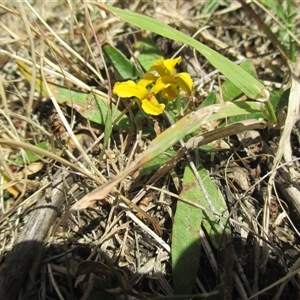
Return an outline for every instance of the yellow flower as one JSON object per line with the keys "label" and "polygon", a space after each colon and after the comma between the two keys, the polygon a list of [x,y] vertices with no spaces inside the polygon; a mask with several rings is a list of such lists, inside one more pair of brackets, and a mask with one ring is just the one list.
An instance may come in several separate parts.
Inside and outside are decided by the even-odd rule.
{"label": "yellow flower", "polygon": [[142,109],[148,114],[154,115],[158,115],[162,113],[165,109],[165,105],[158,102],[155,96],[165,85],[164,84],[154,85],[149,92],[145,85],[139,82],[137,85],[134,81],[130,80],[126,82],[116,82],[114,86],[113,93],[119,96],[124,98],[135,97],[140,100]]}
{"label": "yellow flower", "polygon": [[178,95],[178,87],[182,88],[185,92],[189,92],[192,90],[193,82],[191,77],[188,73],[184,72],[174,75],[175,70],[175,66],[181,62],[182,58],[180,57],[173,59],[167,59],[165,60],[162,58],[155,62],[150,69],[140,81],[141,85],[147,86],[153,83],[158,84],[165,87],[161,89],[162,97],[168,100],[174,100]]}
{"label": "yellow flower", "polygon": [[[138,83],[130,80],[126,82],[117,82],[114,87],[113,93],[123,98],[135,97],[139,100],[142,108],[147,114],[158,115],[164,111],[165,105],[158,102],[155,95],[160,92],[162,97],[167,100],[172,100],[176,99],[179,93],[179,87],[186,92],[190,92],[192,90],[193,82],[191,76],[187,73],[183,72],[174,75],[175,71],[175,66],[181,62],[181,57],[165,60],[162,58],[155,62],[150,69]],[[152,85],[150,91],[147,90],[148,85]]]}

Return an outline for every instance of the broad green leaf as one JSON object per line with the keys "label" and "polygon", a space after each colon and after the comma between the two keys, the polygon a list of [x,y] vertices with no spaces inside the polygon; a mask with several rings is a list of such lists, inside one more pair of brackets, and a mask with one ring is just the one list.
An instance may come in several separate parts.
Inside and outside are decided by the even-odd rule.
{"label": "broad green leaf", "polygon": [[143,176],[146,175],[148,175],[160,168],[160,167],[164,165],[164,163],[168,161],[176,152],[177,151],[172,150],[168,150],[142,166],[139,171],[139,174]]}
{"label": "broad green leaf", "polygon": [[[65,103],[69,106],[73,108],[84,117],[89,120],[96,123],[101,125],[105,125],[108,111],[107,99],[103,98],[98,95],[92,93],[88,93],[66,87],[52,83],[48,82],[48,86],[58,103],[61,104]],[[41,95],[45,97],[49,97],[46,87],[41,78],[37,77],[35,84],[35,88]],[[32,75],[29,68],[21,61],[17,61],[20,70],[24,77],[30,82]],[[121,128],[125,129],[129,127],[130,123],[129,118],[125,115],[123,115],[114,128],[116,129]],[[113,105],[112,112],[112,119],[115,120],[122,113]]]}
{"label": "broad green leaf", "polygon": [[[102,125],[106,125],[107,116],[108,112],[108,107],[106,99],[104,99],[95,94],[87,93],[48,83],[48,85],[56,99],[58,103],[62,104],[65,103],[69,106],[73,108],[84,117],[89,120],[98,124]],[[130,126],[130,122],[129,118],[125,115],[123,115],[114,128],[116,129],[121,128],[125,129]],[[115,120],[122,113],[112,104],[112,119]]]}
{"label": "broad green leaf", "polygon": [[[26,150],[25,151],[25,155],[27,160],[26,163],[32,163],[37,161],[44,157],[45,156],[38,155],[33,152]],[[51,146],[48,142],[44,141],[35,145],[37,148],[47,150],[51,150]],[[17,164],[18,165],[24,165],[23,157],[21,155],[17,155],[19,156],[13,162]]]}
{"label": "broad green leaf", "polygon": [[[201,248],[200,233],[202,218],[202,210],[196,207],[179,200],[177,203],[172,232],[172,250],[171,248],[174,289],[175,294],[191,294],[196,277],[199,264]],[[184,172],[183,181],[183,189],[179,196],[194,203],[200,204],[203,197],[203,194],[190,167],[186,167]]]}
{"label": "broad green leaf", "polygon": [[226,123],[223,124],[219,127],[225,127],[227,125],[239,122],[245,120],[249,119],[253,119],[258,120],[259,118],[263,118],[263,114],[262,112],[259,112],[255,113],[247,115],[242,115],[231,117],[226,120]]}
{"label": "broad green leaf", "polygon": [[[213,246],[217,249],[220,249],[221,243],[226,241],[225,237],[223,236],[224,232],[223,227],[226,231],[226,234],[231,235],[231,232],[227,220],[228,212],[227,207],[224,199],[221,193],[209,176],[209,172],[202,166],[200,167],[199,173],[204,185],[210,200],[215,211],[225,217],[220,217],[215,215],[211,212],[207,211],[203,211],[202,223],[208,235]],[[208,209],[206,210],[211,210],[210,204],[208,202],[205,197],[201,193],[201,204]],[[221,226],[216,219],[220,218]]]}
{"label": "broad green leaf", "polygon": [[170,39],[184,43],[194,48],[198,51],[217,69],[222,73],[238,87],[249,97],[253,99],[266,98],[266,92],[263,84],[250,75],[240,67],[210,48],[185,34],[157,20],[147,16],[130,11],[117,8],[108,5],[107,8],[114,13],[124,21],[139,27],[145,30],[149,30],[155,33],[166,37]]}
{"label": "broad green leaf", "polygon": [[[225,101],[230,101],[242,94],[242,90],[236,86],[233,82],[228,79],[226,79],[222,85],[221,88],[223,99]],[[218,97],[215,92],[211,92],[207,97],[201,104],[200,107],[204,107],[210,105],[220,103],[219,95]],[[255,69],[251,61],[249,60],[248,60],[244,62],[239,66],[242,68],[248,73],[255,78],[256,74]]]}
{"label": "broad green leaf", "polygon": [[103,51],[109,61],[117,73],[120,79],[126,80],[127,79],[131,79],[136,77],[140,77],[142,75],[140,71],[137,68],[124,54],[114,47],[110,45],[106,45],[103,47]]}
{"label": "broad green leaf", "polygon": [[[226,79],[222,85],[221,90],[222,90],[223,100],[226,101],[230,101],[234,99],[242,94],[242,90],[238,87],[237,87],[235,83],[228,79]],[[256,72],[254,67],[251,61],[250,60],[246,60],[246,61],[240,64],[240,67],[248,73],[255,78],[256,78]]]}
{"label": "broad green leaf", "polygon": [[201,104],[200,107],[201,108],[211,105],[220,103],[220,101],[215,92],[211,92],[205,99]]}
{"label": "broad green leaf", "polygon": [[[272,110],[277,112],[284,107],[288,105],[288,93],[285,93],[290,90],[288,90],[284,92],[283,93],[274,91],[270,97],[269,103],[272,105]],[[231,124],[242,121],[243,120],[250,119],[254,119],[258,120],[265,117],[264,114],[265,110],[262,109],[260,112],[252,113],[247,115],[243,115],[231,117],[227,119],[226,124],[226,125]],[[225,124],[223,124],[219,127],[225,126]]]}
{"label": "broad green leaf", "polygon": [[[290,88],[281,93],[275,94],[271,98],[270,100],[272,104],[273,105],[276,112],[279,110],[281,110],[285,107],[288,106],[289,97],[290,93]],[[279,98],[279,99],[277,98],[278,96]]]}
{"label": "broad green leaf", "polygon": [[140,52],[140,53],[137,57],[138,60],[141,65],[145,71],[148,71],[154,63],[158,60],[163,56],[161,52],[158,50],[156,45],[153,41],[149,36],[142,38],[141,40],[137,42],[134,48]]}

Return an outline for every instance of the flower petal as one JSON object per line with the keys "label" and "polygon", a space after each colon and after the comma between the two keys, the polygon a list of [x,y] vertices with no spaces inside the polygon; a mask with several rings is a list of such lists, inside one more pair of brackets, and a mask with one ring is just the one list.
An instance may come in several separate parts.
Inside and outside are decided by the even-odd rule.
{"label": "flower petal", "polygon": [[141,77],[141,80],[137,83],[140,84],[146,87],[156,81],[158,77],[157,77],[153,74],[149,72],[148,71],[142,79]]}
{"label": "flower petal", "polygon": [[[170,85],[170,84],[167,79],[165,82],[163,79],[165,77],[159,77],[156,82],[154,86],[151,88],[150,92],[151,92],[155,94],[156,94],[165,89],[169,87]],[[176,84],[176,81],[175,82]]]}
{"label": "flower petal", "polygon": [[161,94],[164,99],[170,100],[174,100],[178,95],[177,83],[174,77],[170,76],[164,76],[157,79],[156,83],[151,90],[151,91],[155,93],[155,94],[161,91]]}
{"label": "flower petal", "polygon": [[137,84],[134,82],[130,80],[129,81],[123,82],[116,82],[114,86],[113,93],[121,97],[127,98],[135,96],[136,97],[141,100],[142,99],[143,99],[147,96],[148,92],[146,88],[142,85]]}
{"label": "flower petal", "polygon": [[161,95],[163,98],[168,100],[171,101],[177,98],[178,94],[178,90],[176,85],[170,85],[169,87],[161,91]]}
{"label": "flower petal", "polygon": [[148,98],[142,100],[142,105],[141,105],[143,110],[148,114],[153,115],[158,115],[162,114],[165,108],[165,105],[158,102],[154,95],[150,99],[146,99]]}
{"label": "flower petal", "polygon": [[167,71],[167,75],[172,76],[173,76],[175,67],[176,64],[180,64],[182,59],[180,55],[179,57],[172,59],[168,59],[164,60],[164,65]]}
{"label": "flower petal", "polygon": [[179,86],[186,92],[190,92],[192,89],[193,85],[193,81],[191,77],[188,73],[184,72],[180,73],[179,73],[176,75],[174,77],[176,81],[178,86]]}
{"label": "flower petal", "polygon": [[166,72],[164,63],[164,59],[162,58],[161,58],[153,64],[150,69],[149,72],[153,72],[153,71],[157,72],[160,76],[162,76],[166,75]]}

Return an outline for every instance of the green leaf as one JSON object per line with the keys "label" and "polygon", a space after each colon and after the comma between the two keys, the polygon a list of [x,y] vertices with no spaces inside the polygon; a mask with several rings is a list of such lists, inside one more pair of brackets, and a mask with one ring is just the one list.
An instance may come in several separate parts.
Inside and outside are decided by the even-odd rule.
{"label": "green leaf", "polygon": [[201,104],[200,107],[201,108],[211,105],[220,103],[220,101],[217,96],[215,92],[211,92]]}
{"label": "green leaf", "polygon": [[290,88],[286,90],[283,93],[279,92],[278,93],[278,94],[273,93],[275,94],[270,98],[270,101],[274,107],[274,109],[277,113],[278,110],[282,110],[284,107],[288,106],[289,97],[290,93]]}
{"label": "green leaf", "polygon": [[[106,120],[108,111],[107,98],[92,93],[88,93],[73,89],[63,86],[48,82],[47,83],[50,90],[59,104],[65,103],[69,106],[73,108],[84,117],[89,120],[98,124],[102,125],[106,125]],[[35,88],[43,97],[49,98],[46,86],[42,79],[36,76]],[[21,61],[17,61],[18,66],[21,72],[26,79],[30,82],[32,75],[30,69]],[[129,127],[131,122],[129,118],[124,114],[120,119],[115,125],[114,128],[117,129],[121,128],[125,129]],[[112,104],[112,117],[114,121],[117,117],[122,113]]]}
{"label": "green leaf", "polygon": [[[102,125],[106,125],[108,110],[107,99],[104,99],[97,95],[91,93],[87,93],[48,83],[48,84],[58,103],[62,104],[65,103],[69,106],[73,108],[84,117],[89,120],[98,124]],[[114,129],[122,128],[125,129],[130,126],[130,120],[127,115],[123,115],[119,121],[115,124]],[[112,104],[112,119],[115,120],[122,113]]]}
{"label": "green leaf", "polygon": [[[242,94],[242,90],[236,86],[233,82],[228,79],[226,79],[222,85],[221,88],[223,99],[225,101],[230,101],[234,99]],[[218,97],[215,92],[211,92],[207,97],[201,104],[200,107],[204,107],[210,105],[220,103],[219,95]],[[252,76],[256,78],[256,72],[254,67],[251,61],[247,60],[239,66]]]}
{"label": "green leaf", "polygon": [[[172,233],[172,247],[171,251],[172,257],[172,263],[174,287],[175,294],[191,294],[196,277],[199,263],[201,247],[201,243],[199,234],[202,220],[202,210],[196,207],[179,200],[177,204]],[[195,203],[200,204],[202,192],[192,171],[189,167],[186,167],[183,178],[183,188],[180,197],[181,197]]]}
{"label": "green leaf", "polygon": [[[222,85],[221,90],[222,90],[223,100],[226,101],[230,101],[236,98],[242,94],[242,90],[238,87],[237,87],[235,83],[228,79],[226,79]],[[246,61],[240,64],[240,67],[252,76],[255,77],[256,77],[256,72],[254,67],[251,61],[250,60],[246,60]]]}
{"label": "green leaf", "polygon": [[141,73],[137,68],[124,54],[114,47],[108,44],[103,47],[103,51],[109,61],[117,73],[119,77],[120,78],[124,80],[129,79],[131,79],[137,77],[141,77]]}
{"label": "green leaf", "polygon": [[140,53],[137,58],[139,62],[145,71],[148,71],[154,63],[158,60],[163,56],[161,52],[158,50],[156,45],[153,41],[149,36],[143,38],[138,42],[137,42],[134,48],[139,51],[140,51]]}
{"label": "green leaf", "polygon": [[[39,155],[27,150],[25,150],[25,155],[27,160],[26,163],[32,163],[38,161],[45,156]],[[34,145],[38,148],[46,150],[51,150],[51,146],[48,142],[44,141]],[[18,156],[14,162],[15,163],[18,165],[24,165],[23,157],[20,155],[18,155]]]}
{"label": "green leaf", "polygon": [[140,168],[139,173],[141,176],[148,175],[160,168],[160,167],[164,165],[164,163],[168,161],[176,152],[177,151],[172,150],[168,150],[155,158],[149,162],[145,164]]}
{"label": "green leaf", "polygon": [[130,11],[124,10],[114,7],[108,5],[107,8],[121,18],[122,20],[139,27],[145,30],[149,30],[155,33],[166,37],[170,39],[184,43],[194,48],[198,51],[217,69],[222,73],[238,87],[249,97],[253,99],[266,98],[266,92],[263,84],[256,80],[254,77],[250,75],[240,67],[210,48],[181,32],[157,20],[147,16]]}
{"label": "green leaf", "polygon": [[[202,166],[200,167],[199,174],[205,187],[207,193],[212,203],[214,210],[225,217],[220,217],[215,215],[211,212],[207,211],[203,211],[203,216],[202,223],[206,231],[213,246],[217,249],[220,249],[221,243],[225,241],[224,236],[223,237],[224,232],[223,228],[225,228],[227,234],[231,236],[231,231],[227,222],[228,210],[224,199],[221,193],[211,179],[207,170]],[[203,194],[199,196],[202,199],[201,204],[209,210],[212,210],[204,195]],[[220,218],[221,225],[217,221],[218,218]]]}
{"label": "green leaf", "polygon": [[222,5],[220,1],[218,0],[212,0],[208,1],[205,1],[204,7],[201,10],[201,15],[208,14],[213,14],[217,9],[220,5]]}
{"label": "green leaf", "polygon": [[260,0],[261,3],[272,10],[275,13],[277,13],[277,6],[280,4],[278,3],[277,3],[273,0],[269,1],[271,0]]}

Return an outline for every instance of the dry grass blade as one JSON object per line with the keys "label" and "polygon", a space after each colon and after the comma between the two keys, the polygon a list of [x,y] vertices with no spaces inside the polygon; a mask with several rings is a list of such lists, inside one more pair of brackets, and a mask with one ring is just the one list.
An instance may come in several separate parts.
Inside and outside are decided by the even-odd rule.
{"label": "dry grass blade", "polygon": [[26,149],[40,155],[52,158],[57,161],[79,173],[94,180],[100,184],[102,183],[101,179],[95,176],[89,172],[84,170],[84,169],[79,167],[75,165],[69,161],[56,155],[56,154],[50,152],[26,143],[20,141],[16,141],[8,139],[0,139],[0,145],[8,145],[11,147]]}
{"label": "dry grass blade", "polygon": [[[292,130],[296,122],[300,120],[300,110],[299,103],[300,83],[299,79],[300,71],[300,59],[295,63],[290,62],[291,76],[291,88],[288,105],[287,114],[284,126],[280,139],[277,152],[273,164],[273,168],[276,168],[284,155],[286,162],[292,162],[292,152],[290,140],[291,136]],[[268,237],[269,231],[270,202],[272,195],[272,189],[276,175],[276,172],[273,172],[269,179],[268,184],[268,190],[267,197],[265,202],[264,211],[264,233],[266,238]],[[293,170],[293,166],[289,167],[290,175],[290,180],[293,182],[295,179],[295,173]],[[264,264],[268,263],[267,262],[267,258],[268,246],[264,243]],[[299,209],[299,199],[297,196],[292,198],[294,206]],[[299,194],[299,190],[298,192],[295,190],[296,195]],[[291,190],[291,195],[295,196]]]}

